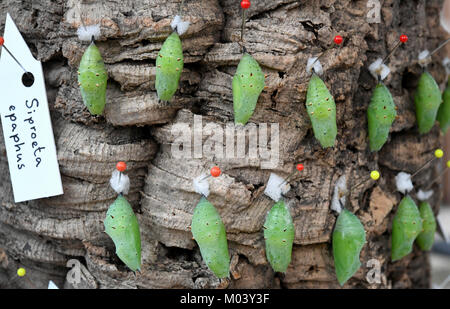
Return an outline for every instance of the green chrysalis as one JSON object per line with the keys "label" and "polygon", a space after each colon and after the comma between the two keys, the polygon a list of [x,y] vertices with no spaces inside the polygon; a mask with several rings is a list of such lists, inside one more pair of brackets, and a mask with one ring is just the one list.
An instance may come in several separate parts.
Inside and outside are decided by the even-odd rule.
{"label": "green chrysalis", "polygon": [[78,74],[78,81],[80,88],[83,101],[91,114],[96,115],[102,115],[106,102],[107,72],[100,52],[96,45],[95,45],[93,41],[83,54],[79,67]]}
{"label": "green chrysalis", "polygon": [[200,248],[201,254],[206,264],[213,273],[219,278],[224,278],[229,276],[229,270],[230,260],[226,235],[225,227],[218,212],[212,204],[203,196],[194,210],[192,220],[191,229],[193,236]]}
{"label": "green chrysalis", "polygon": [[398,260],[411,253],[414,241],[422,230],[422,221],[419,210],[410,196],[405,196],[401,201],[399,205],[393,221],[391,245],[392,245],[391,257],[392,261]]}
{"label": "green chrysalis", "polygon": [[439,88],[436,82],[429,72],[426,71],[421,75],[415,95],[416,118],[418,123],[419,131],[421,134],[428,133],[434,125],[439,107],[442,101],[442,96]]}
{"label": "green chrysalis", "polygon": [[232,86],[235,123],[245,125],[253,114],[260,94],[264,88],[265,83],[264,76],[258,63],[254,58],[247,53],[245,53],[242,57],[235,74],[233,78]]}
{"label": "green chrysalis", "polygon": [[334,144],[337,133],[336,116],[336,106],[333,98],[323,81],[315,74],[313,74],[309,83],[307,93],[306,106],[309,117],[310,117],[315,137],[320,143],[323,148],[332,147]]}
{"label": "green chrysalis", "polygon": [[105,231],[112,239],[116,247],[116,255],[133,271],[140,270],[141,266],[141,246],[140,233],[138,221],[131,206],[125,198],[120,194],[113,204],[109,208],[104,221]]}
{"label": "green chrysalis", "polygon": [[443,102],[440,106],[438,111],[437,118],[439,122],[440,127],[443,133],[445,134],[450,126],[450,80],[449,78],[447,85],[447,86],[442,96]]}
{"label": "green chrysalis", "polygon": [[332,244],[336,275],[340,285],[344,285],[347,280],[352,277],[361,266],[360,259],[360,253],[366,240],[366,234],[363,226],[359,219],[354,214],[343,208],[338,218],[332,236]]}
{"label": "green chrysalis", "polygon": [[181,41],[177,33],[173,32],[164,42],[158,55],[156,61],[156,78],[155,85],[159,99],[163,101],[169,101],[173,96],[178,88],[180,78],[184,65],[182,46]]}
{"label": "green chrysalis", "polygon": [[429,203],[427,202],[421,202],[419,206],[420,215],[423,221],[423,225],[421,233],[418,236],[416,240],[417,243],[422,250],[427,251],[431,250],[434,242],[434,237],[437,225],[433,211]]}
{"label": "green chrysalis", "polygon": [[266,247],[266,256],[274,271],[279,272],[286,272],[287,268],[291,261],[292,249],[294,237],[294,227],[292,218],[283,200],[281,200],[272,207],[267,216],[264,225],[264,235]]}
{"label": "green chrysalis", "polygon": [[383,83],[379,83],[374,90],[367,112],[368,120],[368,126],[369,142],[371,151],[376,151],[380,150],[387,140],[391,126],[397,114],[392,96],[388,89]]}

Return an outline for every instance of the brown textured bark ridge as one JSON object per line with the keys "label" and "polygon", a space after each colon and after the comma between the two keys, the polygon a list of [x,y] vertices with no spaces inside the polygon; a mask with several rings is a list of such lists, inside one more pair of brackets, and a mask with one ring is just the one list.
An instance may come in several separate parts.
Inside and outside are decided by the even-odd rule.
{"label": "brown textured bark ridge", "polygon": [[[232,160],[205,158],[180,161],[171,157],[172,124],[192,123],[195,115],[203,115],[203,122],[212,121],[222,126],[233,120],[231,81],[242,51],[240,45],[240,8],[236,0],[188,0],[182,11],[183,17],[192,22],[188,32],[182,36],[185,64],[179,90],[169,105],[158,102],[154,86],[156,54],[170,31],[170,21],[178,11],[181,0],[63,1],[31,1],[5,0],[0,3],[0,33],[8,11],[36,57],[43,62],[65,195],[58,197],[14,204],[8,172],[0,174],[0,287],[33,287],[15,275],[20,264],[27,269],[27,277],[38,287],[46,287],[50,278],[60,287],[97,288],[337,288],[330,242],[336,215],[329,209],[334,183],[344,173],[353,184],[365,178],[369,170],[378,169],[384,177],[376,184],[369,181],[352,192],[349,205],[364,224],[368,237],[361,256],[362,267],[344,288],[394,288],[427,287],[429,283],[428,255],[415,248],[411,255],[395,263],[390,262],[390,232],[392,219],[401,196],[393,192],[393,177],[400,171],[411,172],[432,156],[439,143],[439,131],[436,126],[427,136],[419,136],[415,124],[413,94],[421,69],[412,63],[420,50],[436,46],[443,37],[437,18],[442,1],[382,1],[382,23],[368,24],[366,1],[332,0],[308,1],[280,0],[255,0],[248,11],[244,44],[249,53],[262,65],[267,87],[261,95],[250,123],[280,123],[280,165],[274,170],[260,169],[260,159]],[[189,230],[193,210],[200,197],[192,189],[192,178],[214,165],[226,171],[220,178],[211,179],[211,201],[219,211],[226,226],[232,260],[230,281],[219,281],[206,267]],[[299,179],[291,182],[291,191],[287,194],[295,226],[295,236],[292,262],[285,275],[274,274],[265,257],[262,223],[273,202],[262,193],[271,171],[287,177],[294,162],[300,161],[306,166]],[[141,274],[133,275],[115,255],[113,243],[104,232],[103,221],[107,209],[117,194],[107,185],[111,172],[119,159],[127,162],[132,187],[127,197],[137,214],[141,229],[143,265]],[[400,117],[394,123],[389,141],[378,154],[368,150],[366,112],[372,90],[376,83],[366,67],[377,58],[385,56],[403,32],[409,35],[409,43],[400,48],[389,62],[392,72],[385,81],[393,95]],[[105,116],[91,117],[82,103],[76,79],[77,67],[85,47],[76,37],[76,29],[80,24],[80,4],[86,24],[101,23],[102,36],[98,41],[109,75]],[[330,48],[322,62],[325,72],[323,79],[335,98],[337,107],[338,135],[335,147],[323,150],[314,138],[304,104],[309,77],[305,69],[308,58]],[[73,287],[66,279],[66,262],[74,258],[82,262],[82,284]],[[382,284],[370,284],[366,281],[367,261],[376,258],[382,264]],[[437,55],[429,68],[438,83],[444,82],[444,72]],[[435,164],[417,178],[417,185],[424,185],[437,174]],[[3,138],[0,143],[0,169],[8,170]],[[333,48],[332,39],[337,33],[345,38],[342,49]],[[431,202],[437,213],[440,194],[435,194]]]}

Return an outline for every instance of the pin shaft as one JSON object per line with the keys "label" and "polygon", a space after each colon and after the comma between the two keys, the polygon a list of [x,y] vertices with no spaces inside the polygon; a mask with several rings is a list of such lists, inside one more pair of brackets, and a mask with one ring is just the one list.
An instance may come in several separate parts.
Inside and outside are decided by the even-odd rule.
{"label": "pin shaft", "polygon": [[241,37],[241,42],[243,42],[244,33],[245,27],[246,11],[245,9],[241,10],[243,11],[242,16]]}
{"label": "pin shaft", "polygon": [[450,42],[450,38],[448,39],[442,43],[434,50],[430,53],[429,57],[430,57],[442,48],[448,43]]}
{"label": "pin shaft", "polygon": [[387,56],[383,59],[382,64],[386,62],[394,53],[396,50],[402,43],[403,42],[399,41]]}
{"label": "pin shaft", "polygon": [[413,173],[410,177],[411,179],[419,173],[432,162],[437,158],[435,157],[433,158],[428,161],[421,167]]}
{"label": "pin shaft", "polygon": [[448,170],[448,168],[445,169],[445,170],[440,173],[437,177],[432,180],[424,190],[426,191],[430,189],[434,183],[436,183],[440,178],[441,180],[441,177],[445,175]]}
{"label": "pin shaft", "polygon": [[28,72],[21,64],[16,58],[9,50],[4,44],[3,47],[15,61],[23,70],[26,74]]}

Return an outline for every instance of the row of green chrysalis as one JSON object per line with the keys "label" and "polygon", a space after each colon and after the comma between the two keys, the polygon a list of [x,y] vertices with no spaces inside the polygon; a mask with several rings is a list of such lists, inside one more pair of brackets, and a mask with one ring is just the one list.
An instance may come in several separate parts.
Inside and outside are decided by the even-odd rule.
{"label": "row of green chrysalis", "polygon": [[[428,133],[434,125],[437,119],[444,134],[450,126],[450,80],[447,84],[447,89],[441,94],[439,87],[434,79],[428,71],[424,71],[420,77],[414,99],[416,113],[416,117],[420,134]],[[396,108],[390,92],[384,84],[379,83],[375,89],[372,96],[368,111],[368,126],[370,147],[371,151],[379,151],[388,138],[389,131],[396,116]]]}
{"label": "row of green chrysalis", "polygon": [[[446,89],[442,95],[437,84],[433,78],[428,72],[424,72],[420,78],[415,96],[416,116],[420,133],[423,134],[429,132],[437,119],[444,134],[450,126],[450,79]],[[306,106],[308,114],[311,120],[315,137],[320,143],[323,148],[332,147],[334,144],[337,131],[336,126],[336,109],[334,101],[326,86],[320,78],[314,74],[311,79],[308,88]],[[388,89],[384,84],[380,82],[373,91],[372,97],[367,111],[369,144],[371,151],[376,151],[380,150],[387,140],[391,126],[397,116],[396,109],[392,96]]]}
{"label": "row of green chrysalis", "polygon": [[[194,210],[191,226],[193,237],[199,246],[202,257],[209,269],[219,278],[224,278],[229,276],[229,271],[230,259],[225,228],[220,216],[214,206],[203,196]],[[291,260],[293,242],[294,238],[294,227],[290,213],[285,203],[281,200],[272,207],[267,216],[264,225],[264,237],[266,245],[266,256],[273,269],[278,272],[285,272]]]}
{"label": "row of green chrysalis", "polygon": [[[420,78],[415,96],[416,116],[420,134],[429,132],[437,119],[444,134],[450,126],[450,80],[442,96],[437,84],[431,75],[426,70]],[[235,123],[245,125],[253,114],[260,94],[264,88],[264,76],[257,61],[245,52],[238,66],[232,82]],[[323,81],[314,73],[308,85],[306,104],[307,111],[311,121],[314,134],[323,148],[333,147],[337,133],[336,116],[336,106],[333,98]],[[78,74],[78,80],[84,104],[92,114],[99,115],[103,113],[106,101],[107,72],[100,53],[93,41],[85,52],[80,63]],[[181,41],[177,33],[173,32],[164,42],[156,59],[156,78],[155,85],[159,99],[165,101],[170,100],[176,92],[184,65]],[[397,115],[395,105],[391,94],[386,86],[380,82],[374,90],[367,112],[369,143],[371,151],[379,151],[387,140],[391,126]]]}
{"label": "row of green chrysalis", "polygon": [[[392,234],[392,260],[395,261],[409,254],[412,250],[414,240],[422,250],[430,250],[433,244],[436,227],[436,221],[433,212],[428,202],[421,202],[419,209],[409,196],[405,196],[399,205],[393,221]],[[215,207],[203,196],[195,208],[192,219],[191,228],[193,236],[199,246],[201,254],[208,268],[219,278],[224,278],[229,276],[230,259],[225,228],[220,216]],[[140,270],[141,266],[141,245],[139,225],[131,206],[123,196],[119,196],[109,208],[104,221],[105,231],[111,238],[115,244],[117,256],[133,271]],[[343,209],[336,222],[332,237],[332,244],[336,275],[341,286],[360,269],[360,252],[366,240],[365,230],[359,219],[350,211]],[[291,215],[284,201],[280,200],[270,210],[263,225],[267,259],[275,272],[286,272],[287,268],[291,261],[292,249],[294,237],[294,227]]]}
{"label": "row of green chrysalis", "polygon": [[[436,220],[429,202],[421,202],[418,208],[410,196],[405,196],[400,203],[393,221],[391,243],[391,257],[392,261],[396,261],[411,253],[414,240],[421,250],[427,251],[431,249],[434,241],[434,236],[436,229]],[[342,286],[350,278],[354,275],[361,265],[360,260],[360,252],[366,240],[366,236],[364,228],[359,219],[349,211],[344,209],[340,214],[337,220],[332,239],[333,252],[336,275],[339,282]]]}
{"label": "row of green chrysalis", "polygon": [[405,196],[400,203],[393,221],[392,230],[391,255],[392,260],[395,261],[400,259],[411,253],[414,241],[419,245],[420,249],[427,251],[431,249],[434,241],[434,236],[436,229],[436,222],[434,214],[429,203],[427,202],[420,202],[419,209],[413,200],[410,196]]}

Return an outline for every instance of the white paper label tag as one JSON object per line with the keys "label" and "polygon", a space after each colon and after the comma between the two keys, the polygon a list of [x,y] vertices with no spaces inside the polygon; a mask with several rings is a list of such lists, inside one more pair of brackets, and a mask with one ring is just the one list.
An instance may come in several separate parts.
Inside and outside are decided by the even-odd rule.
{"label": "white paper label tag", "polygon": [[20,202],[63,194],[61,178],[58,163],[54,138],[48,105],[42,68],[41,63],[34,58],[9,14],[7,14],[4,37],[4,44],[8,49],[27,71],[32,73],[34,77],[34,83],[27,88],[22,81],[24,71],[2,46],[0,64],[0,110],[1,120],[15,202]]}

